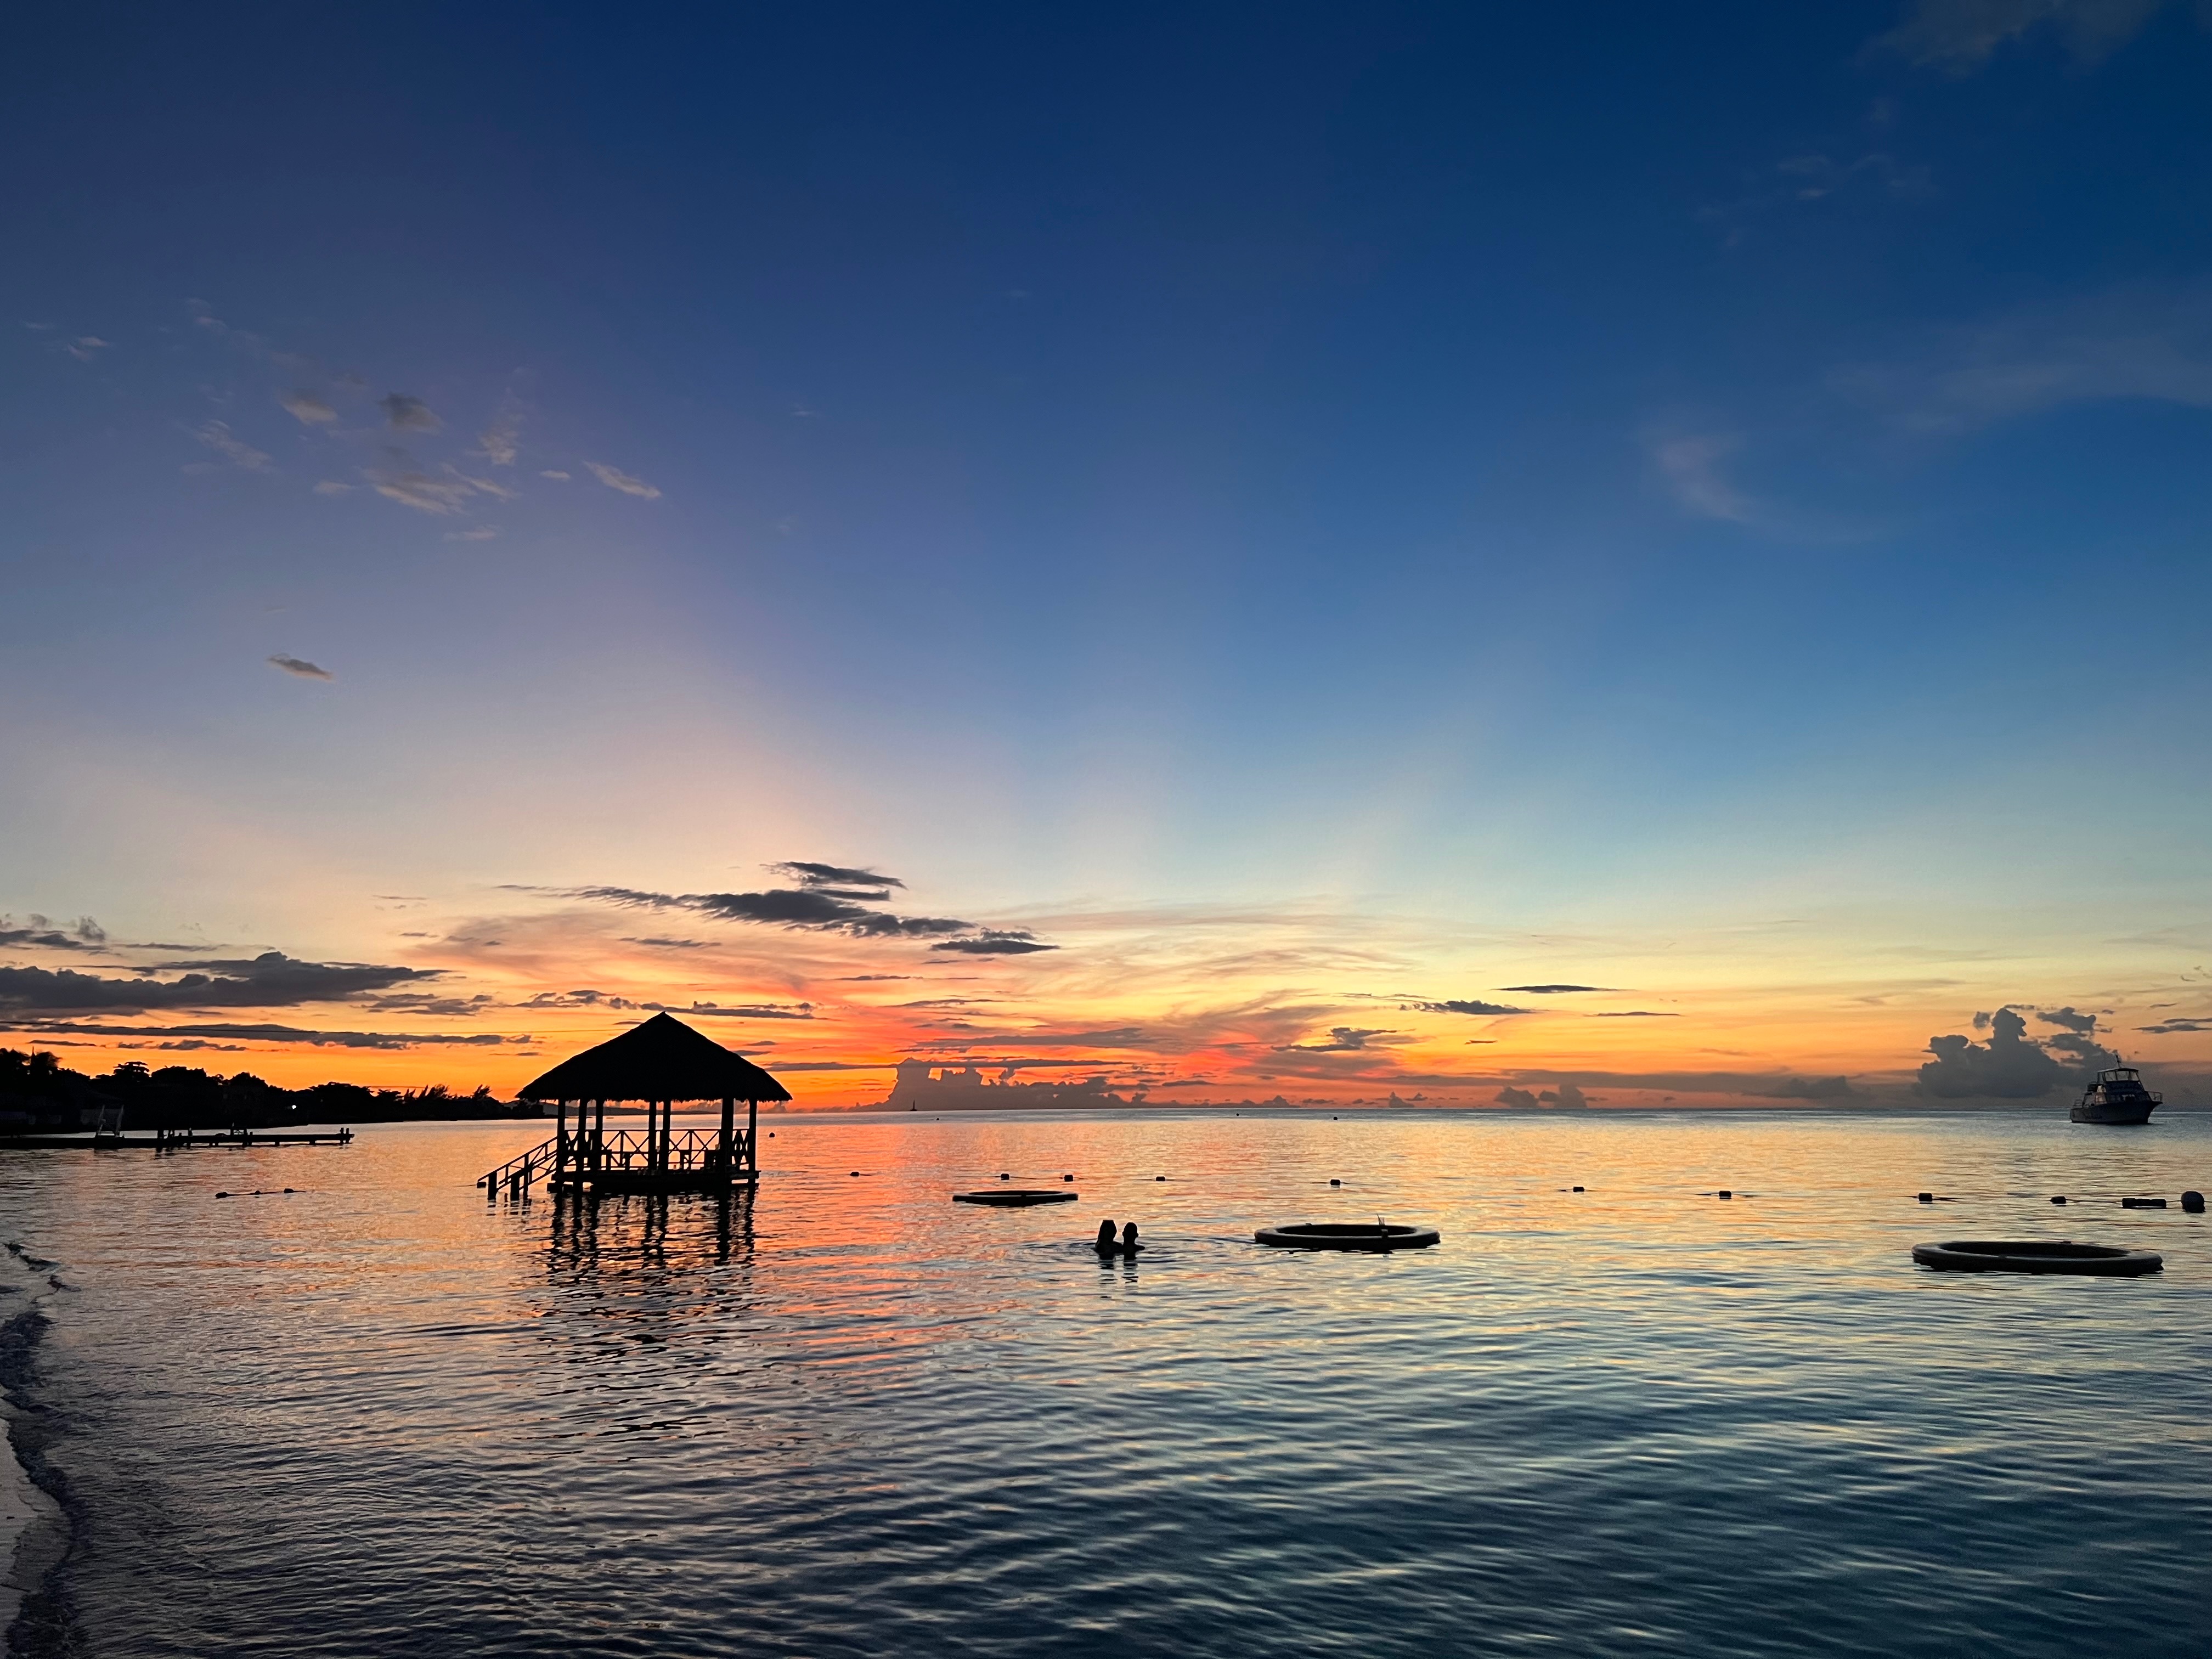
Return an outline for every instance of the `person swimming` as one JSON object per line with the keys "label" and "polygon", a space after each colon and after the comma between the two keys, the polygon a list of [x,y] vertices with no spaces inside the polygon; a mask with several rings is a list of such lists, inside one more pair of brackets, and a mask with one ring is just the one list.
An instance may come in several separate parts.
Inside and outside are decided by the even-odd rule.
{"label": "person swimming", "polygon": [[1134,1222],[1122,1225],[1117,1238],[1115,1222],[1109,1218],[1101,1221],[1094,1243],[1095,1251],[1103,1258],[1135,1255],[1142,1247],[1138,1241],[1138,1228]]}

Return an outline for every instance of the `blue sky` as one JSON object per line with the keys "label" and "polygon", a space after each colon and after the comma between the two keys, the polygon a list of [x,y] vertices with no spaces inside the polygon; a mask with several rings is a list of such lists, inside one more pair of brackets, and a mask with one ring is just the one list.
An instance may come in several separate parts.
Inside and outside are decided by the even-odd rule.
{"label": "blue sky", "polygon": [[[1725,1063],[1910,1075],[1925,1036],[2008,1002],[2212,1017],[2203,996],[2207,509],[2212,506],[2212,40],[2193,7],[2140,0],[1900,0],[1826,8],[888,9],[453,8],[379,15],[78,8],[14,20],[5,64],[7,374],[0,380],[0,556],[8,588],[0,907],[330,960],[428,963],[513,990],[629,971],[588,927],[506,976],[478,951],[516,886],[720,890],[793,857],[895,871],[942,912],[1062,939],[1054,957],[990,964],[1048,1026],[1063,1012],[1191,1010],[1219,971],[1237,1004],[1343,1012],[1341,998],[1614,960],[1646,991],[1707,994]],[[804,981],[779,933],[734,943],[722,975]],[[1218,959],[1188,939],[1229,926],[1297,940]],[[2181,1030],[2127,1042],[2186,1071],[2212,1059]]]}

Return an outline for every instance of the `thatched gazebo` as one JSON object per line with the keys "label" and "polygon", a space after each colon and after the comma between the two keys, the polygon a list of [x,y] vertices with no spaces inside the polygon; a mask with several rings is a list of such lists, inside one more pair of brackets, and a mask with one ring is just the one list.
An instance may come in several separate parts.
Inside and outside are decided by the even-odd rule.
{"label": "thatched gazebo", "polygon": [[[519,1092],[520,1098],[557,1103],[557,1128],[554,1139],[487,1176],[481,1183],[495,1197],[501,1183],[523,1191],[542,1173],[557,1190],[718,1192],[757,1182],[758,1103],[789,1101],[790,1093],[767,1072],[665,1012],[554,1067]],[[672,1127],[674,1103],[704,1100],[721,1102],[720,1133]],[[644,1102],[648,1109],[644,1132],[605,1127],[608,1102]],[[742,1132],[735,1122],[735,1105],[742,1100],[748,1108]]]}

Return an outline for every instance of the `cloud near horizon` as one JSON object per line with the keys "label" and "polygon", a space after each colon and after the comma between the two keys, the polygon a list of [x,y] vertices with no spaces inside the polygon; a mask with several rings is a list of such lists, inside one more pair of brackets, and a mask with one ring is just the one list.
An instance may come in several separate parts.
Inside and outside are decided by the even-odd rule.
{"label": "cloud near horizon", "polygon": [[[1933,1036],[1927,1048],[1936,1057],[1920,1066],[1914,1092],[1939,1099],[2038,1099],[2063,1085],[2081,1085],[2093,1079],[2096,1069],[2115,1062],[2081,1030],[2071,1029],[2055,1037],[2041,1041],[2027,1036],[2027,1022],[2013,1006],[1975,1016],[1974,1027],[1990,1031],[1987,1042],[1977,1043],[1964,1035]],[[2084,1018],[2070,1008],[2056,1011],[2052,1023],[2072,1026]]]}
{"label": "cloud near horizon", "polygon": [[122,1011],[226,1006],[289,1006],[305,1003],[343,1001],[402,984],[439,978],[442,970],[363,964],[312,963],[270,951],[251,959],[160,963],[137,970],[143,975],[186,969],[178,981],[111,978],[62,969],[0,967],[0,1012]]}
{"label": "cloud near horizon", "polygon": [[[46,1032],[108,1037],[229,1038],[246,1042],[275,1042],[373,1050],[401,1050],[421,1047],[459,1047],[483,1048],[526,1045],[536,1040],[528,1035],[392,1033],[316,1030],[272,1024],[216,1024],[152,1027],[122,1027],[78,1022],[0,1023],[0,1029],[35,1037]],[[209,1045],[198,1042],[163,1042],[161,1048],[198,1048]]]}

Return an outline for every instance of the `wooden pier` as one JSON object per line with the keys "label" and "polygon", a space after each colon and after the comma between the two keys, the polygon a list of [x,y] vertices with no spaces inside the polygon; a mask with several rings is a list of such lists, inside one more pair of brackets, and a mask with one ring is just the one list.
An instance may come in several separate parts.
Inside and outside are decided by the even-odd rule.
{"label": "wooden pier", "polygon": [[222,1147],[232,1148],[293,1145],[349,1145],[355,1131],[347,1127],[327,1131],[281,1132],[241,1129],[225,1131],[187,1130],[163,1131],[133,1136],[117,1131],[96,1131],[76,1133],[0,1134],[0,1149],[90,1150],[131,1148],[169,1151]]}
{"label": "wooden pier", "polygon": [[[526,1197],[541,1179],[555,1192],[723,1193],[758,1182],[758,1103],[789,1100],[789,1094],[766,1071],[665,1013],[564,1062],[520,1091],[520,1098],[556,1103],[556,1136],[490,1170],[476,1182],[490,1200]],[[720,1130],[674,1129],[672,1118],[678,1102],[720,1101]],[[609,1102],[643,1101],[648,1109],[643,1131],[606,1128],[605,1109]],[[747,1108],[742,1128],[735,1115],[739,1102]]]}

